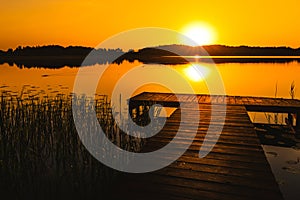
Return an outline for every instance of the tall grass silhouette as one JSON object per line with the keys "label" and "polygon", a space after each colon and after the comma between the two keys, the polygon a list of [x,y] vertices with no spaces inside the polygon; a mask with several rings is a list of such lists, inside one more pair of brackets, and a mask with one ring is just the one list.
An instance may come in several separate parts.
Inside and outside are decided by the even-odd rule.
{"label": "tall grass silhouette", "polygon": [[[98,95],[94,102],[83,96],[65,95],[61,94],[51,98],[46,97],[40,98],[38,96],[24,99],[22,95],[12,96],[5,92],[0,94],[0,187],[1,195],[9,195],[11,199],[22,199],[26,197],[34,199],[54,199],[63,197],[80,199],[99,194],[99,197],[103,196],[103,192],[110,186],[119,173],[105,166],[92,157],[82,144],[77,133],[73,119],[72,108],[72,102],[80,106],[94,106],[98,120],[107,137],[116,145],[128,151],[139,151],[141,147],[142,141],[138,138],[134,138],[129,136],[120,130],[113,119],[112,108],[106,95]],[[83,125],[82,126],[89,127],[88,120]]]}

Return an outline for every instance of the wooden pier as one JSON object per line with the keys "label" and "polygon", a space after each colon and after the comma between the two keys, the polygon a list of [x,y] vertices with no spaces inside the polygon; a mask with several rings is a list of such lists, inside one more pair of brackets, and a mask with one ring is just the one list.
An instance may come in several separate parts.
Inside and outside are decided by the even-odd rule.
{"label": "wooden pier", "polygon": [[[151,105],[156,104],[160,104],[165,107],[173,107],[178,108],[168,119],[162,130],[156,135],[148,139],[142,152],[148,152],[156,150],[168,144],[175,136],[180,123],[180,116],[182,111],[179,107],[179,102],[188,104],[194,102],[198,102],[200,113],[200,122],[195,124],[196,116],[192,108],[189,113],[190,122],[184,124],[184,131],[187,135],[192,127],[197,127],[197,133],[191,145],[179,159],[167,167],[154,172],[142,174],[126,174],[121,181],[118,182],[111,197],[115,199],[226,199],[234,200],[235,199],[282,199],[281,193],[272,172],[252,123],[249,118],[247,111],[292,113],[297,115],[297,125],[295,129],[299,130],[300,100],[271,98],[228,96],[192,95],[184,94],[177,95],[162,93],[143,93],[134,97],[129,100],[129,107],[131,115],[140,122],[139,118],[143,118]],[[217,143],[213,147],[210,153],[204,158],[199,158],[199,151],[203,143],[205,137],[210,124],[219,126],[219,121],[211,119],[212,109],[212,104],[217,111],[215,117],[216,118],[225,116],[225,122],[220,136]],[[187,142],[183,136],[178,142],[183,143]],[[226,111],[222,110],[226,104]],[[204,144],[209,148],[209,143]]]}

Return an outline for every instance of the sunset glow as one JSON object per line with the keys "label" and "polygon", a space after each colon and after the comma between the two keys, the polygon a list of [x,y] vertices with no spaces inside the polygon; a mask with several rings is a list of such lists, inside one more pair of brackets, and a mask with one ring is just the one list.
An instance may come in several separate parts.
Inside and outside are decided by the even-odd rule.
{"label": "sunset glow", "polygon": [[288,46],[296,48],[300,47],[300,41],[298,37],[300,34],[300,27],[299,14],[299,0],[293,0],[281,1],[267,0],[263,1],[259,0],[255,0],[247,2],[230,0],[226,1],[217,0],[213,2],[193,0],[185,2],[179,1],[168,2],[155,0],[150,3],[144,3],[134,0],[129,3],[126,1],[107,1],[91,0],[87,1],[77,0],[72,1],[68,0],[46,0],[42,1],[28,0],[20,1],[1,1],[0,24],[1,22],[0,35],[1,40],[0,49],[15,48],[19,46],[26,46],[56,44],[66,46],[70,45],[95,46],[110,37],[121,32],[137,28],[148,27],[161,27],[177,31],[183,33],[182,29],[184,29],[195,22],[203,22],[209,24],[217,34],[217,38],[212,38],[214,43],[227,45],[272,46]]}
{"label": "sunset glow", "polygon": [[215,41],[215,33],[213,29],[208,25],[203,23],[194,23],[187,26],[183,29],[182,33],[192,41],[184,42],[185,43],[189,45],[196,46],[200,45],[204,45],[213,44]]}

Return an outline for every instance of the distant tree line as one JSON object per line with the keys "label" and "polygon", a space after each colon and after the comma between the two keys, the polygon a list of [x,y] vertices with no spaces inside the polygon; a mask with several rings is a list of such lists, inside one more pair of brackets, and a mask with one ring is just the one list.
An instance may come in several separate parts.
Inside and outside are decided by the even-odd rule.
{"label": "distant tree line", "polygon": [[47,46],[38,46],[32,47],[28,46],[24,47],[20,46],[15,49],[9,49],[5,51],[0,50],[0,63],[8,63],[11,65],[15,64],[19,67],[40,67],[57,68],[65,66],[77,67],[81,66],[86,57],[89,55],[91,59],[85,64],[101,64],[114,61],[118,57],[124,53],[121,48],[113,49],[109,49],[103,48],[95,49],[90,47],[74,46],[63,47],[58,45],[49,45]]}
{"label": "distant tree line", "polygon": [[102,56],[107,54],[116,53],[123,53],[122,49],[118,48],[116,49],[109,49],[103,48],[95,49],[90,47],[74,46],[63,47],[58,45],[50,45],[46,46],[36,46],[32,47],[28,46],[24,47],[20,46],[13,50],[11,48],[6,51],[4,51],[0,50],[0,55],[3,56],[87,56],[90,52],[95,51],[93,52],[97,53]]}
{"label": "distant tree line", "polygon": [[300,48],[295,49],[288,47],[258,47],[242,46],[238,46],[232,47],[234,46],[216,45],[208,45],[195,47],[184,45],[166,45],[162,46],[154,47],[156,48],[164,50],[183,56],[206,55],[215,56],[300,56]]}
{"label": "distant tree line", "polygon": [[[8,63],[11,65],[15,64],[19,67],[38,67],[57,68],[65,66],[78,67],[83,65],[104,64],[108,62],[121,63],[125,60],[132,62],[136,60],[146,63],[153,63],[176,64],[189,62],[187,59],[179,56],[193,56],[197,55],[202,56],[300,56],[300,48],[295,49],[288,47],[260,47],[240,46],[210,45],[194,47],[190,46],[173,44],[154,47],[148,47],[138,50],[139,51],[130,50],[126,52],[119,48],[115,49],[107,49],[103,48],[95,49],[90,47],[74,46],[64,47],[56,45],[29,47],[30,46],[22,47],[20,46],[15,49],[9,49],[6,51],[0,51],[0,63]],[[261,59],[254,59],[236,59],[226,60],[226,62],[261,62]],[[286,62],[292,60],[281,58],[276,60],[276,62]],[[223,62],[225,61],[219,58],[213,60],[216,62]],[[276,59],[269,58],[263,61],[272,62]],[[85,59],[87,55],[91,56],[87,63]],[[298,61],[300,59],[294,59]]]}
{"label": "distant tree line", "polygon": [[[137,60],[146,63],[178,64],[193,61],[193,58],[185,58],[184,56],[247,56],[300,56],[300,48],[295,49],[288,47],[259,47],[239,46],[235,47],[222,45],[211,45],[192,47],[193,46],[181,45],[174,44],[172,45],[166,45],[154,47],[149,47],[141,49],[137,51],[130,51],[126,53],[117,59],[116,62],[120,63],[124,60],[128,60],[130,62]],[[263,59],[259,58],[213,58],[215,63],[234,62],[289,62],[293,60],[299,61],[299,58],[267,58]],[[210,63],[211,59],[206,59],[206,60],[202,58],[201,61],[206,61]]]}

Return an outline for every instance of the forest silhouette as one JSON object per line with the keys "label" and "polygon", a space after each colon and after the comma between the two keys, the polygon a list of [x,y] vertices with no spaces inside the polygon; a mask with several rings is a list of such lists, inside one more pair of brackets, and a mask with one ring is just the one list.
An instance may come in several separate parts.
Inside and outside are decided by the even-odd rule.
{"label": "forest silhouette", "polygon": [[[11,67],[14,64],[21,68],[25,67],[26,68],[36,67],[41,68],[60,68],[65,66],[74,67],[81,67],[84,60],[86,65],[100,64],[104,64],[108,62],[111,62],[124,53],[121,49],[107,49],[103,48],[95,49],[90,47],[74,46],[64,47],[57,45],[50,45],[48,46],[24,47],[18,46],[15,50],[9,49],[6,51],[0,51],[0,63],[8,63]],[[85,58],[90,55],[89,60],[85,62]]]}
{"label": "forest silhouette", "polygon": [[[154,47],[149,47],[141,49],[137,51],[131,51],[124,54],[116,60],[117,64],[127,59],[130,63],[131,61],[138,60],[144,63],[151,63],[174,64],[181,64],[191,62],[195,60],[195,58],[189,58],[185,56],[225,56],[222,58],[201,58],[201,62],[211,62],[212,59],[216,63],[224,63],[233,62],[246,63],[269,62],[283,62],[300,61],[296,56],[300,56],[300,48],[295,49],[288,47],[258,47],[240,46],[236,47],[221,45],[211,45],[194,47],[185,45],[178,45],[166,45]],[[262,58],[258,56],[269,56],[266,58]],[[284,56],[291,56],[289,58]]]}
{"label": "forest silhouette", "polygon": [[[299,61],[300,58],[282,58],[257,58],[257,56],[300,56],[300,48],[295,49],[288,47],[260,47],[238,46],[237,47],[221,45],[211,45],[194,47],[190,46],[173,44],[174,45],[167,45],[143,48],[136,51],[130,50],[126,52],[119,48],[115,49],[107,49],[103,48],[95,49],[90,47],[76,46],[63,47],[58,45],[41,46],[31,47],[22,47],[20,46],[15,49],[9,49],[5,51],[0,50],[0,64],[7,63],[11,66],[16,65],[20,68],[29,68],[33,67],[46,68],[60,68],[65,66],[74,67],[78,67],[82,66],[84,61],[84,65],[104,64],[109,63],[115,63],[119,64],[126,60],[130,62],[137,60],[144,63],[180,64],[193,61],[193,58],[187,58],[184,56],[233,56],[230,58],[213,58],[214,63],[235,62],[284,62]],[[232,58],[235,56],[252,56],[252,58]],[[209,62],[212,60],[208,58],[201,58],[202,62]],[[89,54],[89,59],[85,61],[85,59]]]}

